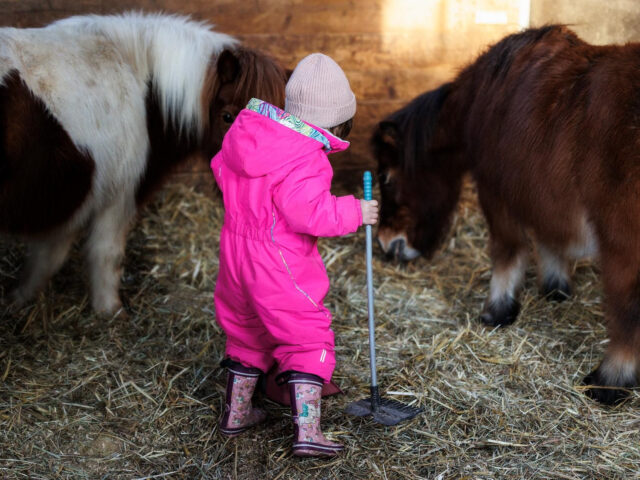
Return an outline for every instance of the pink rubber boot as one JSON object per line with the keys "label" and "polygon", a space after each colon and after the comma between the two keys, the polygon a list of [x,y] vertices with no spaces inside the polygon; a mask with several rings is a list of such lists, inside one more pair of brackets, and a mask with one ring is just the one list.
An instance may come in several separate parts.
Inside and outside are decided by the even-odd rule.
{"label": "pink rubber boot", "polygon": [[222,365],[228,367],[228,377],[226,391],[225,409],[219,424],[220,433],[231,437],[235,436],[264,421],[266,417],[266,412],[261,409],[252,407],[251,399],[261,372],[258,368],[246,367],[239,363],[229,360],[225,360]]}
{"label": "pink rubber boot", "polygon": [[344,446],[327,440],[321,431],[320,426],[321,410],[320,410],[322,386],[322,379],[316,375],[296,372],[290,374],[288,381],[294,425],[294,435],[293,454],[297,456],[306,456],[333,457],[343,450]]}

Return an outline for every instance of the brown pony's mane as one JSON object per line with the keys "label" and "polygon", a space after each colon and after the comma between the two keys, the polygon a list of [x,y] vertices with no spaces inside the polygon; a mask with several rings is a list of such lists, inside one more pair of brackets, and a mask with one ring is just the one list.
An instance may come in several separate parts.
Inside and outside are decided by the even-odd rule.
{"label": "brown pony's mane", "polygon": [[508,36],[503,39],[489,48],[474,62],[461,72],[460,77],[464,77],[468,71],[482,70],[483,76],[487,70],[494,79],[501,79],[505,77],[513,63],[514,58],[520,54],[521,50],[544,40],[550,34],[562,34],[573,46],[585,43],[563,24],[551,24],[538,28],[525,30]]}
{"label": "brown pony's mane", "polygon": [[413,175],[424,163],[429,151],[439,146],[433,144],[435,129],[441,124],[440,113],[445,103],[454,89],[458,90],[456,98],[451,101],[459,105],[469,105],[473,99],[464,95],[477,94],[470,89],[466,93],[456,86],[468,80],[476,85],[486,83],[484,77],[488,71],[492,81],[499,81],[505,77],[512,65],[514,59],[523,49],[541,41],[550,34],[560,34],[572,45],[586,44],[564,25],[554,24],[535,29],[526,30],[506,37],[489,49],[470,65],[463,69],[454,82],[445,83],[438,88],[421,94],[404,107],[385,118],[381,124],[389,123],[393,125],[397,132],[401,132],[402,138],[397,140],[402,142],[403,151],[402,168],[406,175]]}
{"label": "brown pony's mane", "polygon": [[[406,192],[405,200],[410,203],[409,209],[417,218],[424,219],[432,228],[414,230],[413,243],[426,257],[430,257],[444,238],[450,225],[451,213],[457,202],[460,189],[459,168],[452,168],[451,159],[456,157],[446,154],[457,146],[452,144],[449,135],[437,134],[447,122],[441,122],[443,105],[452,94],[453,84],[448,83],[435,90],[422,94],[402,109],[388,116],[379,126],[371,141],[378,158],[385,157],[390,163],[385,167],[398,171]],[[386,219],[389,206],[395,202],[393,194],[386,194],[388,177],[381,177],[382,207],[382,218]],[[432,183],[430,189],[424,190],[424,176],[432,176],[431,172],[439,172],[437,183]],[[391,173],[379,171],[380,175],[385,176]],[[381,228],[386,226],[383,221]]]}
{"label": "brown pony's mane", "polygon": [[233,99],[234,103],[250,96],[256,97],[282,108],[284,107],[284,90],[282,87],[286,80],[286,75],[284,70],[273,58],[266,54],[250,48],[244,47],[238,47],[235,51],[236,57],[239,63],[240,71],[233,94]]}
{"label": "brown pony's mane", "polygon": [[438,116],[443,104],[451,91],[452,83],[446,83],[437,89],[420,95],[403,108],[389,115],[382,123],[392,125],[397,132],[402,134],[402,138],[395,139],[402,143],[403,151],[402,166],[403,172],[409,179],[418,170],[427,157],[427,153],[431,146],[431,142],[435,129],[438,124]]}

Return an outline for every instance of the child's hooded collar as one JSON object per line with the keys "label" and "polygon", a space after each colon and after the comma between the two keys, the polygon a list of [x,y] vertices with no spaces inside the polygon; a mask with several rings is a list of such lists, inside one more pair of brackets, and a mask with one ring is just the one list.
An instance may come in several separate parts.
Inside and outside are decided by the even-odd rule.
{"label": "child's hooded collar", "polygon": [[345,150],[349,143],[286,112],[266,102],[253,98],[236,118],[223,140],[222,149],[225,164],[239,175],[257,177],[265,175],[303,157],[311,161],[319,154],[324,157],[328,154]]}
{"label": "child's hooded collar", "polygon": [[333,151],[329,137],[337,138],[325,130],[316,128],[293,115],[265,101],[253,97],[246,106],[247,109],[265,116],[299,133],[322,143],[326,152]]}

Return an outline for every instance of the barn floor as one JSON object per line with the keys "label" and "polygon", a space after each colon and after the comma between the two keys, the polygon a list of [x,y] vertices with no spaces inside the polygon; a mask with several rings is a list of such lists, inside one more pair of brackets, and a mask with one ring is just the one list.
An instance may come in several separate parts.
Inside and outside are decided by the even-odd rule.
{"label": "barn floor", "polygon": [[[640,472],[640,399],[637,393],[617,409],[598,406],[580,392],[580,380],[598,362],[606,342],[597,269],[588,263],[577,263],[574,274],[574,297],[559,305],[540,299],[532,265],[522,297],[522,315],[514,327],[492,331],[476,322],[488,285],[490,266],[486,251],[487,232],[470,187],[466,188],[453,231],[444,249],[431,261],[420,259],[406,268],[375,258],[379,379],[385,396],[423,407],[426,413],[396,428],[379,426],[366,419],[348,417],[342,412],[349,402],[367,396],[369,383],[363,231],[345,238],[320,240],[320,248],[333,283],[327,302],[334,314],[338,361],[335,378],[347,394],[323,401],[323,429],[349,448],[343,456],[326,462],[292,458],[290,411],[267,401],[268,423],[237,439],[221,439],[216,428],[224,387],[224,374],[218,367],[225,341],[214,321],[212,297],[217,267],[217,239],[223,213],[219,200],[179,184],[167,186],[144,211],[129,237],[122,290],[129,317],[99,318],[88,307],[86,274],[80,247],[76,247],[68,263],[36,301],[17,312],[0,307],[0,479],[182,478],[245,479],[410,479],[631,478]],[[25,247],[3,238],[0,244],[0,299],[15,285]]]}

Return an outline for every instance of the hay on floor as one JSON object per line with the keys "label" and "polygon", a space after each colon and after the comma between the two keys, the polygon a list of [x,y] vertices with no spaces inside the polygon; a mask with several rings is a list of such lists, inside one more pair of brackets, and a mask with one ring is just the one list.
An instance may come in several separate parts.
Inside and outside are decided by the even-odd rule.
{"label": "hay on floor", "polygon": [[[338,362],[335,379],[348,394],[323,402],[323,426],[331,437],[347,444],[346,454],[329,461],[300,460],[291,456],[291,416],[286,408],[267,402],[268,423],[239,438],[229,440],[218,436],[216,423],[222,403],[225,376],[218,367],[225,341],[214,321],[212,296],[217,270],[218,239],[223,213],[219,199],[178,184],[168,186],[143,212],[128,241],[122,290],[128,316],[104,319],[93,314],[88,305],[88,284],[80,245],[38,299],[16,312],[5,306],[0,311],[0,478],[23,479],[169,478],[256,479],[380,479],[631,478],[640,471],[639,405],[637,393],[616,409],[593,404],[580,390],[580,380],[598,361],[606,345],[598,269],[588,262],[574,265],[574,295],[562,304],[548,303],[539,296],[534,265],[528,271],[519,321],[507,329],[491,330],[475,321],[488,290],[490,264],[487,254],[487,231],[470,186],[466,188],[450,238],[432,261],[420,259],[407,267],[374,259],[379,379],[383,395],[426,409],[424,414],[393,429],[342,413],[347,403],[367,396],[369,379],[363,232],[339,239],[321,239],[320,248],[333,284],[326,302],[333,312]],[[18,276],[25,249],[20,243],[4,238],[0,244],[0,296],[6,299]]]}

